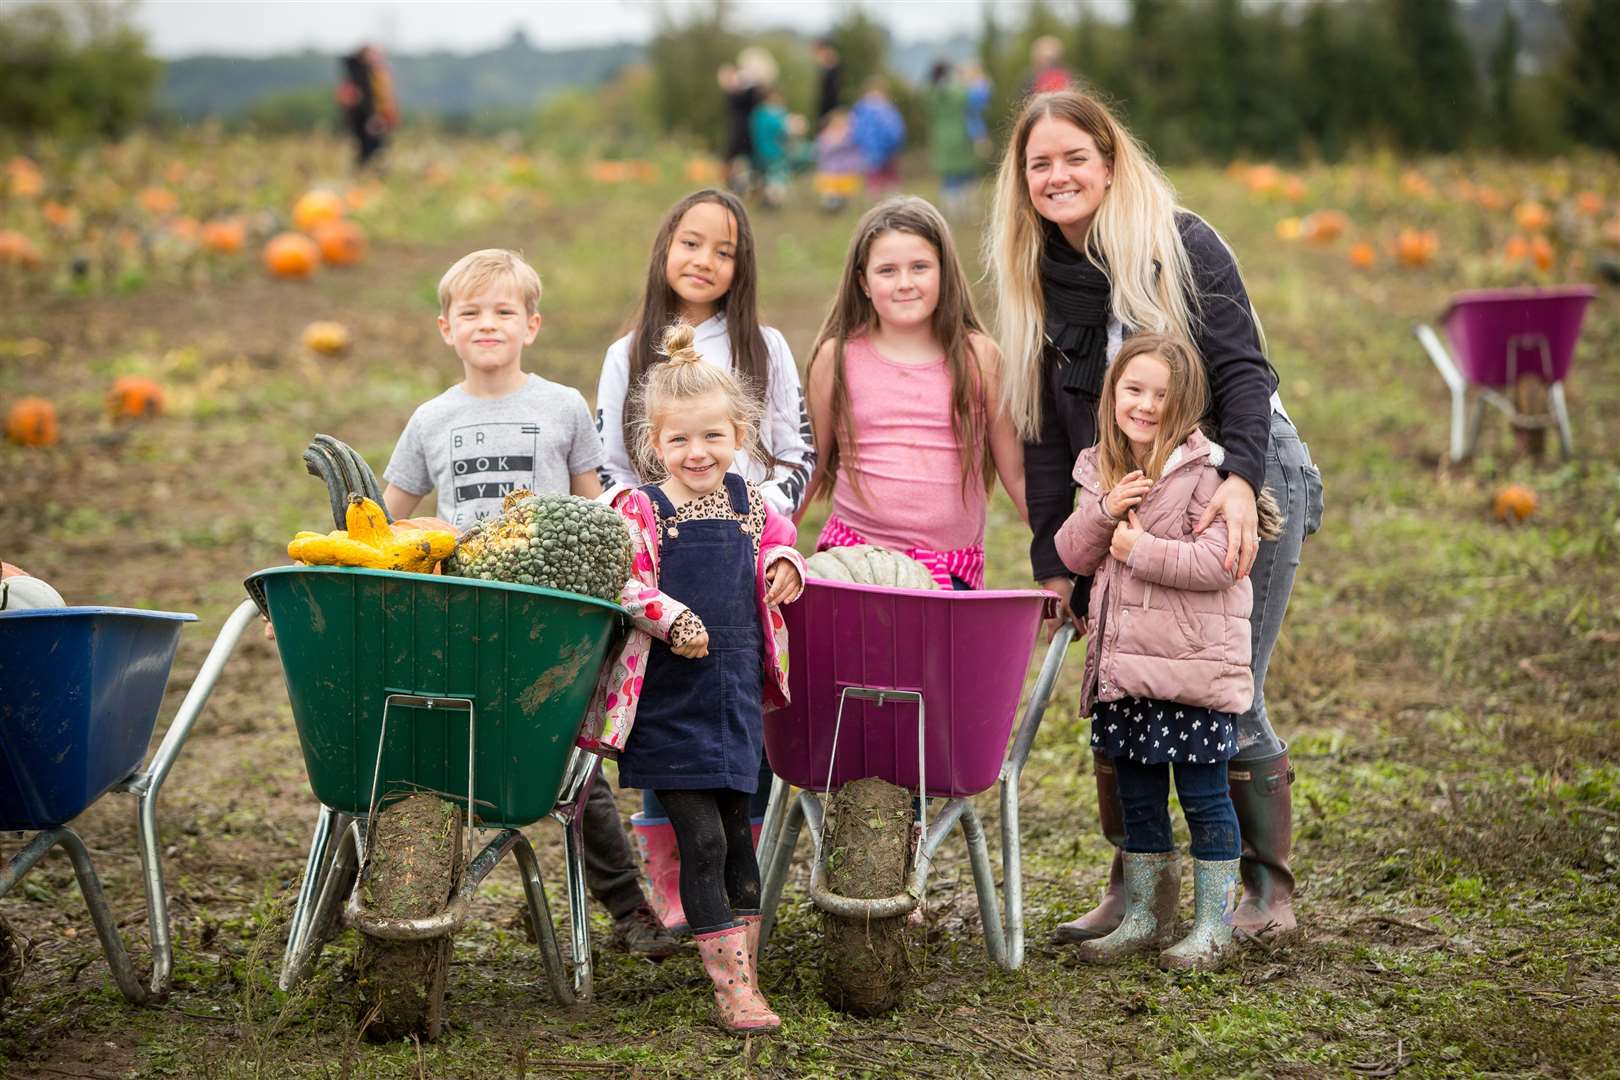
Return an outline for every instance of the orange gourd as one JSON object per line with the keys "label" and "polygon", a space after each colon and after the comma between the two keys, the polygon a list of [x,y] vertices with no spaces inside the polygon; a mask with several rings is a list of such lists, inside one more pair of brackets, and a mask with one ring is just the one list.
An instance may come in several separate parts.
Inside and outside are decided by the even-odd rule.
{"label": "orange gourd", "polygon": [[1416,268],[1427,266],[1432,260],[1438,249],[1438,236],[1431,230],[1418,230],[1409,228],[1401,230],[1396,239],[1395,248],[1397,259],[1404,266]]}
{"label": "orange gourd", "polygon": [[319,262],[320,254],[318,247],[313,241],[300,233],[284,232],[273,238],[267,246],[264,253],[265,263],[269,270],[277,276],[287,278],[305,278],[312,274]]}
{"label": "orange gourd", "polygon": [[1496,492],[1493,501],[1493,509],[1496,517],[1505,523],[1514,524],[1528,519],[1537,509],[1538,499],[1534,490],[1525,486],[1516,484],[1503,487]]}
{"label": "orange gourd", "polygon": [[0,230],[0,266],[12,265],[31,269],[39,266],[41,262],[40,254],[29,238],[22,233],[12,230]]}
{"label": "orange gourd", "polygon": [[344,201],[336,194],[327,190],[317,189],[306,193],[298,199],[294,206],[293,215],[294,224],[299,230],[308,232],[324,222],[340,219],[344,213]]}
{"label": "orange gourd", "polygon": [[6,438],[23,446],[42,447],[54,445],[58,440],[58,423],[55,408],[48,400],[36,397],[25,397],[14,404],[8,414],[6,424]]}
{"label": "orange gourd", "polygon": [[235,254],[241,251],[245,243],[246,235],[245,223],[239,218],[220,218],[207,222],[203,227],[201,237],[202,246],[208,250],[220,254]]}
{"label": "orange gourd", "polygon": [[110,414],[116,419],[155,417],[163,412],[165,405],[165,394],[161,386],[151,378],[130,375],[118,378],[114,383],[109,395],[108,406]]}
{"label": "orange gourd", "polygon": [[1333,244],[1344,234],[1349,224],[1348,218],[1343,212],[1335,210],[1319,210],[1308,216],[1302,223],[1302,232],[1306,239],[1317,245],[1326,246]]}
{"label": "orange gourd", "polygon": [[1515,209],[1514,214],[1515,221],[1519,228],[1527,232],[1535,233],[1545,230],[1551,223],[1551,217],[1545,207],[1532,199],[1520,203]]}
{"label": "orange gourd", "polygon": [[328,264],[338,266],[354,265],[364,260],[367,250],[367,241],[364,231],[353,222],[339,219],[323,222],[315,227],[313,237],[319,249],[321,257]]}
{"label": "orange gourd", "polygon": [[1370,269],[1376,262],[1376,253],[1374,247],[1369,243],[1363,241],[1357,243],[1350,248],[1348,255],[1349,260],[1356,269]]}
{"label": "orange gourd", "polygon": [[138,197],[138,201],[141,207],[150,213],[160,215],[171,213],[178,207],[178,199],[172,192],[164,188],[152,187],[141,191]]}

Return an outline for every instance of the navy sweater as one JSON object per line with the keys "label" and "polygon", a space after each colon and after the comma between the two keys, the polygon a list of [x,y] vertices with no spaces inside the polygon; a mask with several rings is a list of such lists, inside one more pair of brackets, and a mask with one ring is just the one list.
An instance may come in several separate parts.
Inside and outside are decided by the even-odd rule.
{"label": "navy sweater", "polygon": [[[1270,430],[1270,398],[1277,386],[1277,376],[1264,355],[1246,290],[1235,262],[1212,228],[1192,214],[1180,213],[1176,221],[1190,260],[1197,297],[1194,313],[1194,343],[1203,359],[1211,388],[1211,410],[1205,421],[1227,454],[1223,471],[1243,477],[1258,494],[1263,485]],[[1041,425],[1038,440],[1025,443],[1026,495],[1033,537],[1029,551],[1036,581],[1069,575],[1055,549],[1056,532],[1073,511],[1075,486],[1070,476],[1079,453],[1097,442],[1098,400],[1063,390],[1057,361],[1049,349],[1041,375]]]}

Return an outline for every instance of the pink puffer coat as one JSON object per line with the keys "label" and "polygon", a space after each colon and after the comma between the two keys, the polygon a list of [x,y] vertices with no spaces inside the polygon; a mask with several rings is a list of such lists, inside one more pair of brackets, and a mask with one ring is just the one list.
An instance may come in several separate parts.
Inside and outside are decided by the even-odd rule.
{"label": "pink puffer coat", "polygon": [[1154,698],[1238,713],[1252,705],[1251,632],[1252,584],[1222,567],[1228,537],[1225,519],[1218,518],[1200,537],[1192,531],[1219,485],[1223,449],[1196,432],[1170,456],[1163,474],[1135,510],[1145,533],[1136,543],[1126,565],[1111,557],[1110,546],[1117,523],[1104,509],[1095,447],[1080,453],[1073,475],[1081,490],[1076,510],[1059,530],[1055,546],[1064,563],[1075,573],[1094,575],[1088,607],[1089,633],[1081,715],[1090,715],[1097,701],[1133,696]]}

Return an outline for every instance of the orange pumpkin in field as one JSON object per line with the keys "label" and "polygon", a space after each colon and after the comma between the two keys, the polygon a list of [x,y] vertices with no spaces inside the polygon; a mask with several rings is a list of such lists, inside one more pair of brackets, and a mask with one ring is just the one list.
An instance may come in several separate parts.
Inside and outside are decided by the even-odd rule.
{"label": "orange pumpkin in field", "polygon": [[1363,241],[1357,243],[1350,248],[1348,255],[1350,263],[1358,269],[1369,269],[1376,263],[1376,251],[1370,243]]}
{"label": "orange pumpkin in field", "polygon": [[1493,500],[1493,509],[1496,517],[1505,523],[1514,524],[1526,520],[1536,511],[1538,501],[1535,491],[1523,485],[1507,485],[1497,491]]}
{"label": "orange pumpkin in field", "polygon": [[1545,230],[1551,223],[1551,217],[1544,205],[1532,200],[1519,203],[1514,212],[1515,221],[1519,228],[1527,232],[1535,233]]}
{"label": "orange pumpkin in field", "polygon": [[1348,217],[1340,210],[1319,210],[1308,216],[1302,223],[1303,235],[1314,244],[1325,246],[1333,245],[1344,233],[1349,225]]}
{"label": "orange pumpkin in field", "polygon": [[138,197],[138,201],[142,208],[151,213],[161,215],[173,212],[178,207],[178,199],[172,192],[164,188],[152,187],[141,191]]}
{"label": "orange pumpkin in field", "polygon": [[108,398],[108,409],[113,418],[130,418],[155,417],[163,412],[165,404],[165,395],[161,386],[150,378],[130,375],[118,378],[114,383]]}
{"label": "orange pumpkin in field", "polygon": [[202,227],[201,243],[207,250],[220,254],[235,254],[241,251],[245,243],[246,235],[245,223],[239,218],[221,218],[210,221]]}
{"label": "orange pumpkin in field", "polygon": [[364,231],[353,222],[339,219],[327,221],[316,226],[313,235],[323,261],[331,265],[341,266],[354,265],[364,260],[367,250],[367,241]]}
{"label": "orange pumpkin in field", "polygon": [[300,233],[284,232],[273,238],[265,249],[264,255],[266,266],[275,276],[287,278],[305,278],[314,273],[321,254],[315,242]]}
{"label": "orange pumpkin in field", "polygon": [[40,265],[41,259],[39,252],[30,239],[22,233],[11,230],[0,230],[0,266],[13,265],[29,268],[34,268]]}
{"label": "orange pumpkin in field", "polygon": [[293,212],[294,225],[300,230],[308,232],[324,222],[336,220],[342,217],[345,209],[343,200],[336,194],[327,190],[317,189],[306,193],[296,201]]}
{"label": "orange pumpkin in field", "polygon": [[1595,191],[1587,190],[1578,194],[1576,201],[1577,211],[1584,216],[1595,218],[1602,215],[1604,207],[1604,201],[1602,195]]}
{"label": "orange pumpkin in field", "polygon": [[54,445],[58,439],[58,423],[55,408],[48,400],[36,397],[25,397],[14,404],[7,416],[6,435],[9,440],[24,446],[41,447]]}
{"label": "orange pumpkin in field", "polygon": [[1438,236],[1431,230],[1418,230],[1409,228],[1401,230],[1396,239],[1395,250],[1398,261],[1404,266],[1416,268],[1427,266],[1432,260],[1438,249]]}

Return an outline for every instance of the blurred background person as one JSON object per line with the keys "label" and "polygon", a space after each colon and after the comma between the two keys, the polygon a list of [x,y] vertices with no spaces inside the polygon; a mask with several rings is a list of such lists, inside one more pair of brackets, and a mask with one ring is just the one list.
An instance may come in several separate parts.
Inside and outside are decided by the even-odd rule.
{"label": "blurred background person", "polygon": [[399,126],[399,114],[392,75],[379,49],[367,45],[340,58],[341,79],[336,92],[337,101],[343,111],[345,122],[357,144],[357,166],[364,168],[383,148],[389,135]]}
{"label": "blurred background person", "polygon": [[930,165],[941,179],[943,209],[948,217],[959,218],[969,206],[980,163],[969,130],[969,90],[948,62],[936,61],[931,68],[929,88],[926,97]]}
{"label": "blurred background person", "polygon": [[1063,44],[1057,37],[1046,35],[1036,39],[1031,46],[1031,64],[1032,72],[1031,93],[1038,94],[1066,89],[1074,85],[1073,74],[1062,64]]}
{"label": "blurred background person", "polygon": [[861,189],[865,158],[854,140],[850,112],[844,109],[835,109],[826,116],[824,125],[816,141],[816,171],[814,184],[822,210],[831,213],[841,212]]}
{"label": "blurred background person", "polygon": [[899,184],[898,159],[906,137],[905,121],[888,94],[886,79],[874,75],[867,83],[865,92],[851,112],[852,136],[863,156],[866,187],[873,195],[882,195],[897,188]]}
{"label": "blurred background person", "polygon": [[843,70],[842,61],[839,53],[830,40],[823,38],[814,42],[813,57],[819,69],[817,109],[815,117],[816,131],[824,127],[829,116],[840,107]]}

